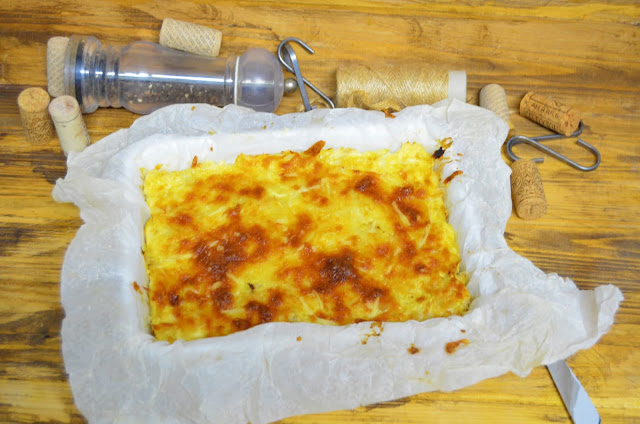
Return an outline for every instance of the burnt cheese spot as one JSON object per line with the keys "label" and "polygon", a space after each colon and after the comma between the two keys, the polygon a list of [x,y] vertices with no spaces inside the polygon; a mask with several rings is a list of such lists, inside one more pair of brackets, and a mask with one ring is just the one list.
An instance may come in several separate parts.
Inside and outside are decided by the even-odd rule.
{"label": "burnt cheese spot", "polygon": [[329,256],[320,260],[319,273],[320,278],[318,284],[313,288],[320,293],[325,293],[332,290],[337,286],[350,280],[355,280],[358,276],[353,264],[353,256],[349,253],[344,253],[342,254]]}
{"label": "burnt cheese spot", "polygon": [[344,324],[347,322],[346,319],[351,312],[348,307],[346,307],[342,299],[338,297],[333,299],[333,314],[332,319],[336,322],[340,324]]}
{"label": "burnt cheese spot", "polygon": [[172,218],[171,221],[179,225],[188,225],[192,223],[193,222],[193,218],[190,214],[180,213]]}
{"label": "burnt cheese spot", "polygon": [[439,262],[437,258],[431,257],[422,262],[418,263],[414,265],[414,271],[418,274],[429,274],[438,269]]}
{"label": "burnt cheese spot", "polygon": [[173,292],[168,295],[170,305],[174,306],[174,307],[178,305],[180,302],[180,296],[174,292]]}
{"label": "burnt cheese spot", "polygon": [[287,233],[288,245],[296,248],[300,246],[304,240],[305,236],[309,231],[311,227],[312,223],[312,219],[306,214],[302,214],[297,217],[296,225]]}
{"label": "burnt cheese spot", "polygon": [[274,310],[267,305],[261,303],[257,301],[249,301],[245,307],[246,312],[248,316],[252,317],[251,321],[257,323],[255,324],[270,322],[274,319]]}
{"label": "burnt cheese spot", "polygon": [[264,187],[260,186],[254,186],[256,187],[248,188],[243,188],[238,191],[238,193],[244,196],[252,197],[256,199],[260,199],[264,196],[265,191]]}
{"label": "burnt cheese spot", "polygon": [[206,235],[201,239],[196,239],[191,250],[199,269],[208,281],[215,282],[224,279],[227,273],[241,266],[265,256],[269,250],[268,241],[264,229],[258,225],[248,228],[233,224],[220,228],[212,234]]}
{"label": "burnt cheese spot", "polygon": [[377,287],[368,287],[363,294],[363,298],[367,301],[372,302],[379,298],[383,297],[387,292],[387,290]]}
{"label": "burnt cheese spot", "polygon": [[412,258],[417,255],[417,249],[414,243],[409,240],[407,240],[404,242],[402,254],[407,258]]}
{"label": "burnt cheese spot", "polygon": [[394,197],[396,201],[400,201],[412,196],[414,193],[414,188],[411,186],[403,186],[405,187],[400,187],[395,190],[394,193]]}
{"label": "burnt cheese spot", "polygon": [[239,219],[241,209],[240,205],[236,205],[235,207],[231,208],[230,208],[226,211],[226,215],[231,219]]}
{"label": "burnt cheese spot", "polygon": [[270,290],[269,299],[268,303],[270,307],[276,308],[282,305],[283,301],[283,297],[282,293],[277,290]]}
{"label": "burnt cheese spot", "polygon": [[311,196],[312,201],[317,204],[321,206],[326,206],[329,204],[329,200],[327,197],[314,193]]}
{"label": "burnt cheese spot", "polygon": [[354,186],[354,190],[365,195],[369,197],[378,203],[382,202],[382,196],[379,190],[377,178],[373,175],[367,175],[357,180]]}
{"label": "burnt cheese spot", "polygon": [[236,319],[231,322],[238,331],[245,330],[251,327],[251,323],[249,320],[245,319]]}
{"label": "burnt cheese spot", "polygon": [[224,287],[222,287],[215,290],[212,297],[215,305],[219,310],[227,310],[232,308],[234,303],[233,296],[229,289]]}
{"label": "burnt cheese spot", "polygon": [[412,226],[416,226],[420,222],[421,218],[421,212],[417,209],[403,202],[397,202],[397,206],[401,213],[406,216]]}
{"label": "burnt cheese spot", "polygon": [[390,253],[391,249],[390,245],[388,244],[382,244],[376,247],[376,254],[379,256],[384,257],[388,255]]}
{"label": "burnt cheese spot", "polygon": [[425,264],[419,263],[414,266],[414,270],[419,274],[425,274],[429,272],[429,269]]}

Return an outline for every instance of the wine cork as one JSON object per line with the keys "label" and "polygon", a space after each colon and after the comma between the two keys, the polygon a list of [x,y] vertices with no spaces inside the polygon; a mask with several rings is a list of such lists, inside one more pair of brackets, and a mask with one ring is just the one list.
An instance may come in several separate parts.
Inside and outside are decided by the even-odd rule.
{"label": "wine cork", "polygon": [[511,185],[512,197],[516,212],[519,217],[526,220],[532,220],[542,217],[546,211],[547,205],[542,180],[538,169],[534,161],[528,160],[519,160],[512,163]]}
{"label": "wine cork", "polygon": [[166,18],[163,22],[160,33],[159,40],[159,44],[163,46],[205,56],[217,57],[219,53],[222,35],[221,31],[207,27],[187,22]]}
{"label": "wine cork", "polygon": [[55,133],[53,124],[48,113],[47,108],[49,104],[50,97],[46,90],[38,87],[32,87],[22,91],[18,97],[17,101],[20,112],[21,119],[27,140],[36,143],[43,143],[52,139]]}
{"label": "wine cork", "polygon": [[479,105],[484,108],[492,111],[502,118],[509,126],[509,133],[507,138],[514,134],[514,127],[511,121],[506,95],[506,93],[503,87],[497,84],[490,84],[485,86],[480,90],[479,97]]}
{"label": "wine cork", "polygon": [[52,101],[49,106],[49,112],[53,120],[63,152],[67,157],[70,151],[80,152],[90,144],[90,140],[86,126],[83,120],[79,105],[76,99],[73,97],[65,95],[57,98]]}
{"label": "wine cork", "polygon": [[563,135],[568,136],[575,132],[578,129],[580,121],[580,113],[572,108],[547,97],[530,92],[525,95],[520,104],[520,115],[524,116],[541,125]]}
{"label": "wine cork", "polygon": [[47,58],[47,69],[48,91],[52,98],[58,97],[64,95],[64,67],[66,51],[69,41],[69,37],[51,37],[47,43],[47,50],[46,54]]}

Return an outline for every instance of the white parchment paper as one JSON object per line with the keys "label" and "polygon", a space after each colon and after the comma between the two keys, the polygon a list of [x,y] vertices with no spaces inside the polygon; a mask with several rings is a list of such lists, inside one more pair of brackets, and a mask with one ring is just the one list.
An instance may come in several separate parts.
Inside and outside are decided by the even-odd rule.
{"label": "white parchment paper", "polygon": [[[525,377],[533,367],[554,362],[593,345],[611,326],[622,295],[616,287],[607,284],[590,291],[579,290],[571,280],[543,272],[508,247],[503,235],[511,210],[509,170],[501,158],[500,147],[509,128],[492,112],[454,100],[433,105],[407,108],[391,119],[378,112],[349,109],[322,110],[281,116],[230,106],[223,109],[202,105],[174,105],[137,120],[130,129],[118,131],[68,159],[68,174],[56,184],[52,195],[57,201],[76,203],[84,223],[66,252],[61,279],[61,297],[66,316],[62,326],[62,345],[65,364],[77,406],[92,423],[264,423],[293,415],[343,409],[435,390],[454,390],[510,371]],[[345,326],[281,323],[265,324],[224,337],[169,344],[155,341],[147,326],[148,304],[144,290],[136,291],[133,283],[148,286],[142,253],[143,227],[149,213],[141,191],[141,168],[149,169],[161,162],[166,169],[186,169],[197,154],[199,160],[232,160],[241,152],[251,154],[305,149],[322,138],[328,147],[349,146],[362,150],[397,149],[403,141],[417,141],[435,152],[438,139],[453,139],[443,161],[443,179],[459,169],[464,172],[446,186],[446,203],[462,254],[462,269],[469,273],[473,301],[467,315],[418,322],[384,323],[380,330],[367,322]],[[452,355],[445,351],[446,343],[468,338]],[[412,345],[420,350],[416,354],[408,352]]]}

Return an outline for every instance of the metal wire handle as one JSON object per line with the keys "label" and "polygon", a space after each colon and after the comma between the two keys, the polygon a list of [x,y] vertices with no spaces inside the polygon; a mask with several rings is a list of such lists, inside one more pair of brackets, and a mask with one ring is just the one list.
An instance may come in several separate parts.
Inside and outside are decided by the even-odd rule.
{"label": "metal wire handle", "polygon": [[[295,51],[293,49],[289,44],[292,41],[296,42],[306,49],[309,53],[314,54],[314,50],[301,40],[295,37],[290,37],[283,40],[280,44],[277,50],[278,59],[286,70],[295,74],[297,83],[299,88],[304,106],[306,111],[312,110],[313,108],[310,104],[305,86],[306,85],[314,91],[328,103],[331,108],[335,108],[335,105],[331,99],[306,79],[302,75]],[[287,56],[283,56],[282,51],[284,49]]]}
{"label": "metal wire handle", "polygon": [[[584,126],[581,120],[578,128],[573,134],[566,136],[560,134],[556,134],[534,137],[528,137],[516,135],[510,138],[506,144],[506,151],[509,157],[514,161],[521,159],[513,153],[513,146],[518,144],[525,143],[530,145],[560,160],[581,171],[591,171],[596,169],[601,162],[601,156],[598,150],[593,146],[578,138],[577,143],[594,154],[596,160],[594,164],[590,166],[581,165],[539,142],[556,139],[577,137],[582,133]],[[538,163],[544,162],[544,158],[536,158],[531,160]]]}

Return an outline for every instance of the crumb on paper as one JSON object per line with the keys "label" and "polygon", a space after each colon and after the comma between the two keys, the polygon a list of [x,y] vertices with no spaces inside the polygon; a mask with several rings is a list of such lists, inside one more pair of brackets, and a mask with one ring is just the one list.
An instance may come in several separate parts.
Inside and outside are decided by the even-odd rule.
{"label": "crumb on paper", "polygon": [[410,353],[408,354],[414,355],[420,352],[421,350],[421,349],[417,347],[413,344],[411,344],[409,348],[406,350]]}
{"label": "crumb on paper", "polygon": [[446,150],[441,147],[439,147],[432,155],[432,156],[434,159],[438,159],[442,157],[445,151]]}
{"label": "crumb on paper", "polygon": [[447,149],[453,144],[453,141],[451,137],[448,137],[441,140],[436,140],[441,147],[446,150]]}
{"label": "crumb on paper", "polygon": [[459,347],[468,345],[470,340],[466,339],[461,339],[456,341],[450,342],[446,344],[445,349],[448,354],[453,354]]}
{"label": "crumb on paper", "polygon": [[299,336],[295,339],[299,342],[303,339],[301,338],[303,337]]}
{"label": "crumb on paper", "polygon": [[445,179],[443,183],[446,184],[447,184],[457,176],[463,174],[463,172],[462,170],[458,170],[456,171],[455,171],[449,176]]}
{"label": "crumb on paper", "polygon": [[304,153],[312,156],[316,156],[319,154],[326,144],[326,142],[322,140],[319,140],[306,150]]}
{"label": "crumb on paper", "polygon": [[195,155],[192,161],[191,166],[193,168],[197,166],[198,161],[198,157],[196,156]]}
{"label": "crumb on paper", "polygon": [[378,337],[380,336],[384,329],[382,322],[378,321],[374,321],[376,322],[372,322],[370,326],[371,332],[364,335],[364,337],[361,341],[361,344],[366,345],[370,337]]}

